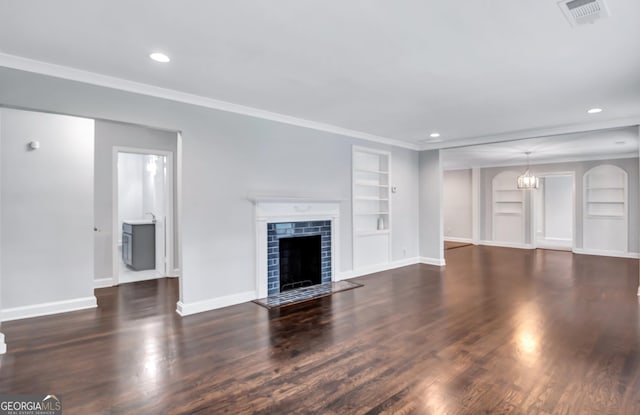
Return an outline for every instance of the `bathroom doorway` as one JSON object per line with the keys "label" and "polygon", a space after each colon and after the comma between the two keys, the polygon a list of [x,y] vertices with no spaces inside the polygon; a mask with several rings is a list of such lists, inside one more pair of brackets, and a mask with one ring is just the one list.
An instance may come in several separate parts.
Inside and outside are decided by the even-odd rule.
{"label": "bathroom doorway", "polygon": [[114,283],[119,284],[160,278],[172,275],[173,266],[174,228],[173,217],[174,201],[173,192],[173,153],[157,150],[115,147],[113,155],[114,167],[113,211],[114,235],[113,260],[115,279]]}

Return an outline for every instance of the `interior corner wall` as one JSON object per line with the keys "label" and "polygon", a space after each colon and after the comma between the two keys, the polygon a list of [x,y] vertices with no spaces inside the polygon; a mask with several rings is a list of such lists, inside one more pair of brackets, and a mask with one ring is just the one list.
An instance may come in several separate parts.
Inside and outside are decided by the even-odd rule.
{"label": "interior corner wall", "polygon": [[353,144],[390,151],[392,155],[393,183],[399,190],[393,197],[393,213],[392,260],[400,260],[404,248],[408,258],[418,257],[418,182],[419,158],[416,151],[367,141],[293,125],[72,81],[0,67],[0,104],[19,107],[143,125],[170,131],[181,131],[180,171],[182,263],[181,301],[186,304],[225,297],[236,298],[255,293],[256,273],[255,254],[255,211],[250,196],[310,197],[340,200],[340,272],[352,271],[351,162]]}
{"label": "interior corner wall", "polygon": [[426,261],[436,262],[444,260],[443,233],[443,214],[442,210],[443,190],[443,175],[440,150],[420,151],[419,193],[420,197],[419,201],[420,217],[420,256]]}
{"label": "interior corner wall", "polygon": [[[640,201],[639,191],[640,189],[639,164],[638,158],[601,160],[531,165],[531,172],[536,175],[542,175],[563,172],[575,172],[575,208],[574,212],[576,225],[575,234],[576,240],[574,241],[575,247],[579,249],[583,248],[583,176],[590,169],[599,165],[608,164],[620,167],[628,173],[628,225],[629,229],[628,236],[628,250],[631,254],[640,252]],[[525,166],[486,168],[481,169],[481,240],[492,241],[492,179],[500,172],[509,170],[524,171]],[[532,244],[531,225],[531,199],[529,193],[525,197],[525,243]]]}
{"label": "interior corner wall", "polygon": [[[1,119],[0,145],[2,149],[0,190],[2,205],[0,221],[2,229],[0,244],[3,256],[1,266],[3,319],[24,317],[33,307],[42,306],[41,312],[61,307],[87,308],[95,305],[92,280],[93,262],[93,183],[94,120],[16,110],[2,108],[0,112]],[[33,140],[38,141],[41,148],[32,151],[27,144]]]}
{"label": "interior corner wall", "polygon": [[443,198],[444,232],[445,240],[447,237],[454,238],[471,239],[472,235],[472,173],[471,169],[443,171]]}
{"label": "interior corner wall", "polygon": [[[94,278],[98,279],[113,278],[113,273],[113,234],[113,148],[118,147],[124,147],[168,151],[174,153],[174,168],[177,158],[177,132],[146,127],[133,124],[102,120],[98,119],[95,123],[95,171],[94,184],[95,192],[94,211],[96,232],[94,253],[95,257]],[[177,197],[174,197],[174,267],[180,268],[178,242],[178,218]],[[178,181],[176,168],[174,170],[173,186],[175,195]]]}

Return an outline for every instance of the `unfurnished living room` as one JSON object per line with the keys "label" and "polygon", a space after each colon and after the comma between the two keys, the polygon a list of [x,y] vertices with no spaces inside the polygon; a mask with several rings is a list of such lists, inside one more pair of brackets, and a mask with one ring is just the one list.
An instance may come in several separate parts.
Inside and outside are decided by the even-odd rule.
{"label": "unfurnished living room", "polygon": [[640,414],[640,4],[639,0],[335,1],[0,0],[0,414]]}

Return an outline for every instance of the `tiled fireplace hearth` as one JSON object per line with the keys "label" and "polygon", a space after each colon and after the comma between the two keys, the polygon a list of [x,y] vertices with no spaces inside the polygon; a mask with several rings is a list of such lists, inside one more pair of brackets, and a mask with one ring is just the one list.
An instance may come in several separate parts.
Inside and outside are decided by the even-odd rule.
{"label": "tiled fireplace hearth", "polygon": [[[257,257],[256,294],[259,299],[278,293],[283,289],[335,281],[338,259],[338,246],[339,216],[339,202],[329,201],[298,199],[259,199],[254,201],[256,206],[256,253]],[[289,268],[296,269],[297,264],[298,274],[303,275],[302,281],[290,280],[289,275],[297,272],[289,272]],[[308,255],[302,263],[290,259],[301,254]],[[281,278],[281,261],[285,273]],[[281,280],[285,285],[281,286]]]}

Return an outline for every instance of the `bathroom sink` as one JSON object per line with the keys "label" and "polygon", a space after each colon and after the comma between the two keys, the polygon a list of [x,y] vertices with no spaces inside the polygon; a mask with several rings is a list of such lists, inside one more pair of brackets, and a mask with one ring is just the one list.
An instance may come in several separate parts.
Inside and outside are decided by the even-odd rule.
{"label": "bathroom sink", "polygon": [[153,220],[149,219],[140,219],[136,220],[123,220],[123,224],[124,223],[132,225],[137,225],[152,224],[156,223]]}

